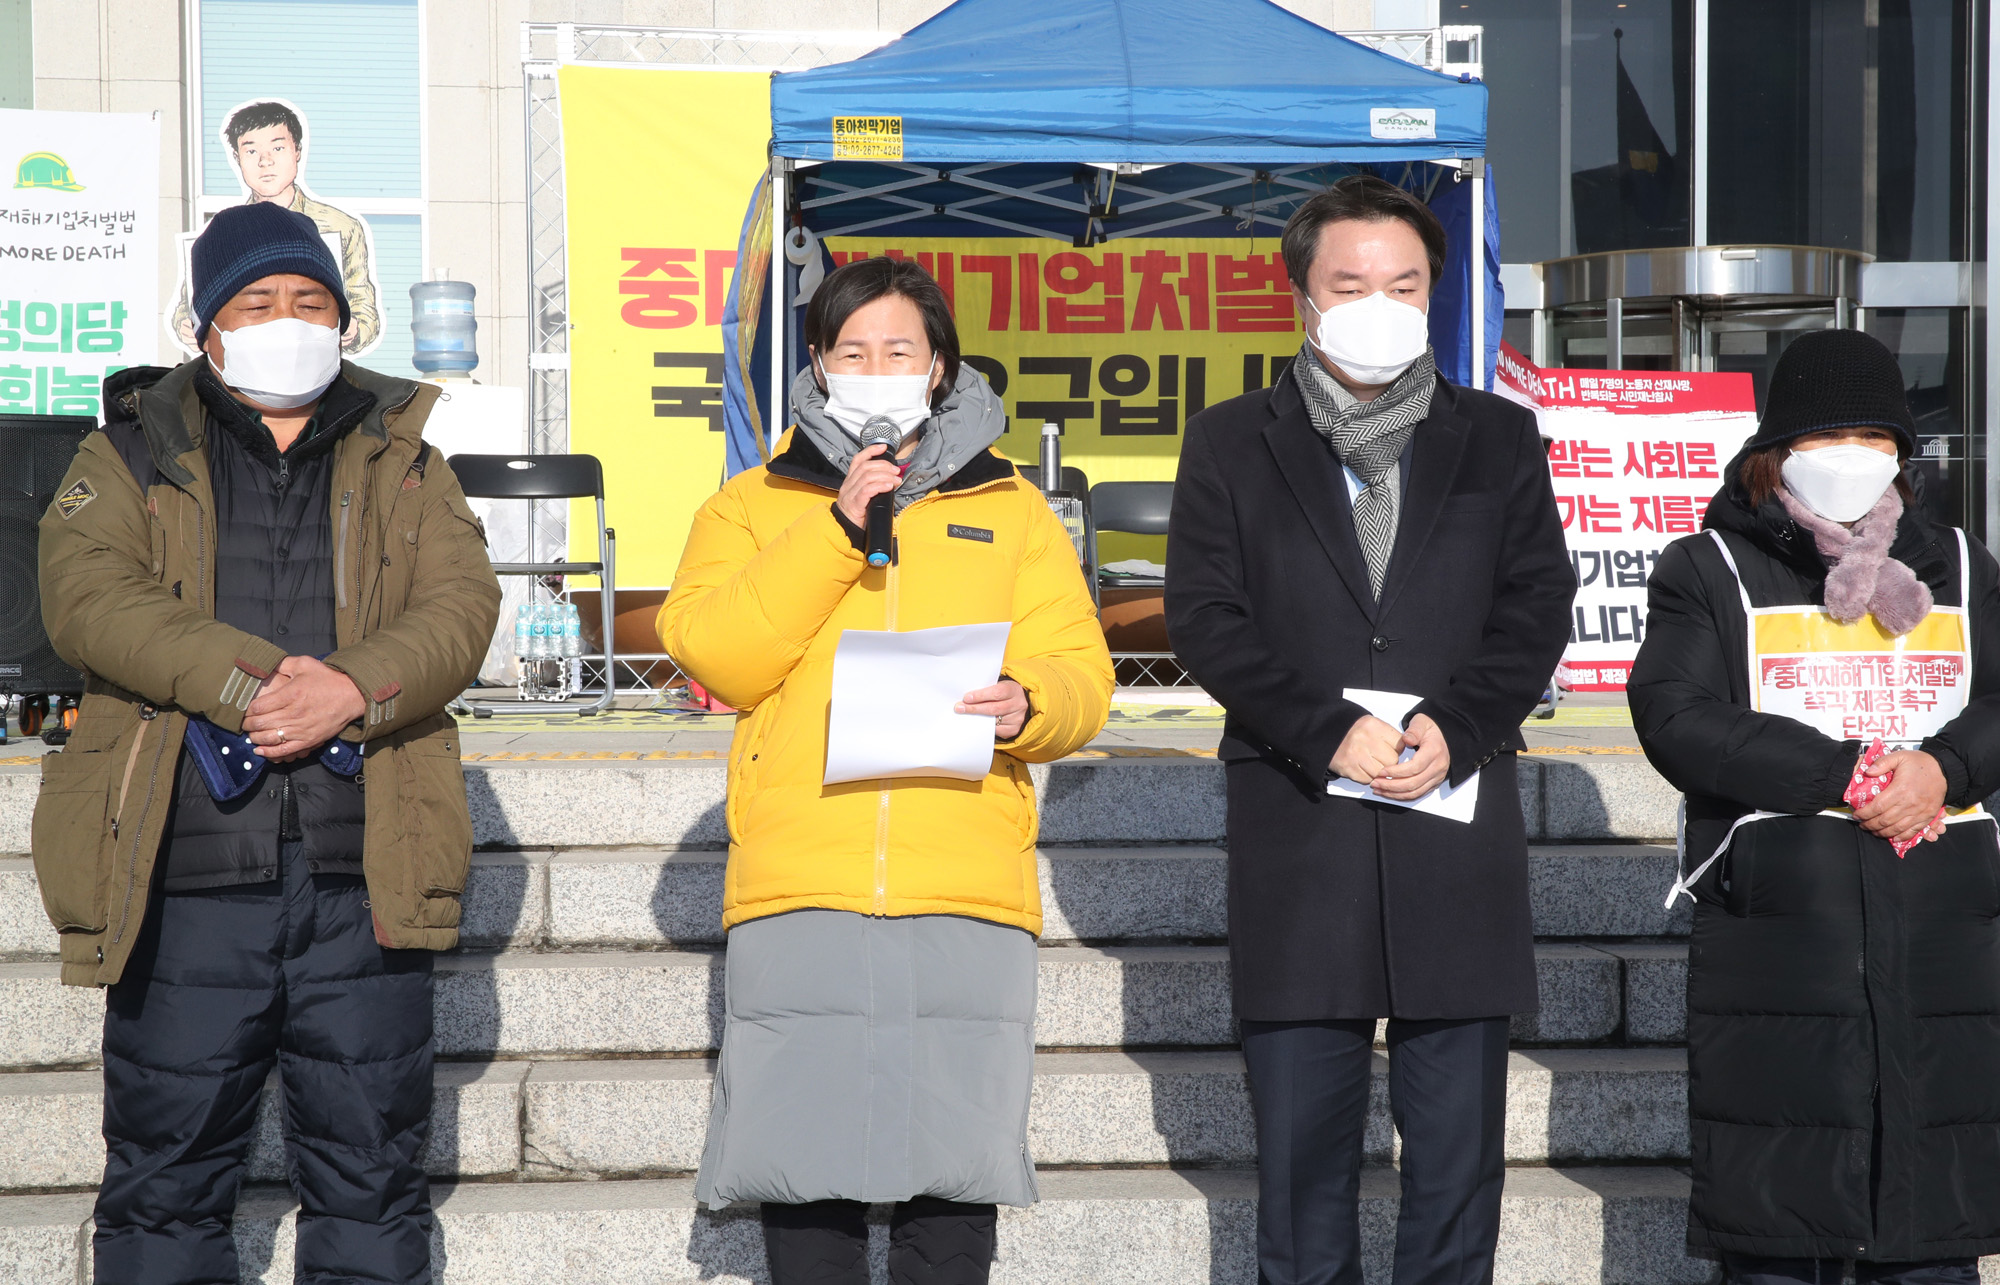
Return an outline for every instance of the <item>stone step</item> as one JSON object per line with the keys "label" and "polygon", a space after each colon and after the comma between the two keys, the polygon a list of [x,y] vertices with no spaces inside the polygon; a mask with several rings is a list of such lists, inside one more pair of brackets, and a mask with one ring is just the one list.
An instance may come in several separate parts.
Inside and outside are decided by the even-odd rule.
{"label": "stone step", "polygon": [[[453,953],[438,960],[435,1010],[438,1051],[447,1058],[701,1053],[718,1047],[722,972],[720,951]],[[1041,947],[1036,1042],[1044,1048],[1093,1049],[1191,1045],[1226,1046],[1235,1042],[1226,948],[1211,946],[1056,947]],[[1535,948],[1542,1009],[1513,1020],[1515,1040],[1540,1044],[1605,1042],[1672,1043],[1682,1038],[1686,947],[1555,944]],[[62,987],[53,962],[0,963],[0,1068],[39,1069],[88,1066],[97,1062],[103,1001],[98,990]]]}
{"label": "stone step", "polygon": [[[719,847],[726,842],[724,811],[726,764],[722,758],[614,758],[514,762],[495,758],[465,764],[476,844],[484,848],[619,847]],[[1211,755],[1191,751],[1092,751],[1031,769],[1040,799],[1041,841],[1052,845],[1222,842],[1224,835],[1223,767]],[[1671,840],[1679,795],[1637,754],[1522,756],[1517,774],[1524,819],[1530,841]],[[38,766],[0,766],[0,854],[28,852],[29,819],[39,784]]]}
{"label": "stone step", "polygon": [[[104,1160],[100,1071],[0,1073],[0,1190],[44,1189],[95,1185],[101,1178]],[[431,1134],[422,1157],[427,1171],[440,1176],[486,1177],[515,1174],[522,1168],[521,1119],[522,1085],[533,1064],[520,1062],[438,1063],[435,1071]],[[250,1181],[281,1182],[285,1177],[279,1086],[274,1075],[262,1094],[248,1164]]]}
{"label": "stone step", "polygon": [[[768,1280],[755,1206],[698,1212],[690,1178],[550,1184],[469,1183],[437,1186],[437,1285],[754,1285]],[[1002,1208],[993,1285],[1253,1285],[1256,1179],[1245,1170],[1043,1170],[1040,1203],[1024,1209]],[[1702,1285],[1712,1266],[1683,1253],[1688,1178],[1671,1168],[1624,1166],[1599,1168],[1512,1168],[1506,1177],[1495,1285]],[[0,1197],[0,1278],[30,1285],[57,1285],[86,1277],[91,1196],[83,1194]],[[290,1282],[293,1269],[293,1201],[282,1189],[252,1188],[241,1198],[234,1226],[246,1282]],[[1361,1206],[1365,1285],[1389,1285],[1399,1180],[1392,1169],[1364,1170]],[[870,1248],[876,1279],[885,1279],[886,1209],[872,1210]]]}
{"label": "stone step", "polygon": [[[476,853],[463,900],[462,936],[466,946],[521,949],[719,945],[724,851],[635,848]],[[1226,937],[1225,855],[1217,846],[1046,848],[1039,858],[1045,942],[1220,941]],[[1660,904],[1676,870],[1673,849],[1650,845],[1536,846],[1530,850],[1530,883],[1534,930],[1542,938],[1684,937],[1690,923],[1685,899],[1671,912]],[[31,863],[27,857],[0,857],[0,957],[54,956],[58,943],[42,909]]]}
{"label": "stone step", "polygon": [[[708,1057],[438,1064],[431,1133],[422,1161],[437,1176],[607,1177],[692,1172],[700,1165],[714,1064]],[[1049,1053],[1038,1055],[1029,1130],[1030,1155],[1047,1165],[1253,1165],[1256,1142],[1241,1056],[1234,1051],[1213,1052]],[[1685,1056],[1682,1050],[1564,1049],[1514,1052],[1510,1057],[1506,1157],[1513,1164],[1583,1161],[1685,1160],[1687,1153]],[[101,1076],[95,1070],[0,1075],[0,1191],[94,1185],[102,1169]],[[272,1080],[261,1104],[248,1167],[251,1181],[284,1180],[278,1084]],[[1397,1153],[1387,1094],[1388,1058],[1378,1053],[1365,1143],[1368,1160],[1388,1163]]]}

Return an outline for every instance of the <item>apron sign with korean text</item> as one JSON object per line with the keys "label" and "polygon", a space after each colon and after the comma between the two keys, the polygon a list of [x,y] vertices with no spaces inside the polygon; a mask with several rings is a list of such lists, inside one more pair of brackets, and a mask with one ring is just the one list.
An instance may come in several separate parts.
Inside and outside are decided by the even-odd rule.
{"label": "apron sign with korean text", "polygon": [[[1891,749],[1913,748],[1964,712],[1971,698],[1972,645],[1966,608],[1937,606],[1909,633],[1898,638],[1881,629],[1871,614],[1847,625],[1837,621],[1821,607],[1809,605],[1754,607],[1728,540],[1718,531],[1707,532],[1735,579],[1746,622],[1746,657],[1751,695],[1758,712],[1790,717],[1837,741],[1859,740],[1868,746],[1878,737]],[[1683,873],[1667,896],[1668,908],[1726,853],[1735,833],[1747,824],[1787,814],[1751,810],[1734,821],[1720,844],[1691,871],[1685,870],[1686,852],[1681,853]],[[1970,601],[1969,552],[1963,531],[1956,529],[1960,604]],[[1947,824],[1991,817],[1978,804],[1948,811]],[[1843,806],[1817,814],[1853,821],[1853,811]]]}
{"label": "apron sign with korean text", "polygon": [[1844,626],[1819,609],[1770,608],[1753,611],[1751,643],[1755,698],[1759,711],[1784,715],[1813,726],[1834,740],[1882,740],[1896,749],[1915,745],[1962,711],[1968,701],[1970,682],[1969,646],[1963,609],[1937,608],[1909,634],[1896,639],[1883,632],[1871,616]]}

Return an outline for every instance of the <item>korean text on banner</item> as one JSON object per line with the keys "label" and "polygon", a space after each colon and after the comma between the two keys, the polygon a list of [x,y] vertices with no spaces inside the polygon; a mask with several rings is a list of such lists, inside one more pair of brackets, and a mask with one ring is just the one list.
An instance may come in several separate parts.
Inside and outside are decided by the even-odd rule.
{"label": "korean text on banner", "polygon": [[1665,546],[1700,530],[1710,500],[1721,487],[1724,467],[1756,428],[1753,387],[1749,374],[1537,369],[1510,346],[1503,346],[1495,389],[1537,409],[1564,532],[1579,584],[1561,678],[1565,685],[1577,691],[1623,691],[1645,629],[1647,579]]}
{"label": "korean text on banner", "polygon": [[[1128,238],[1086,248],[1040,238],[835,237],[826,242],[837,264],[876,254],[918,260],[951,300],[966,361],[985,375],[1010,417],[998,449],[1020,463],[1036,463],[1042,423],[1062,424],[1064,465],[1082,468],[1091,481],[1172,481],[1188,419],[1207,406],[1275,383],[1296,355],[1303,339],[1277,239]],[[1162,556],[1162,542],[1107,533],[1100,536],[1101,559]]]}
{"label": "korean text on banner", "polygon": [[102,420],[101,381],[110,372],[154,362],[157,347],[160,123],[153,114],[0,110],[1,162],[11,167],[12,183],[0,192],[0,413],[91,415]]}
{"label": "korean text on banner", "polygon": [[[558,71],[564,156],[569,337],[569,451],[598,455],[604,466],[608,519],[619,531],[618,580],[626,587],[670,584],[695,510],[719,485],[724,469],[722,312],[733,269],[744,201],[764,167],[770,130],[768,74],[568,65]],[[572,509],[571,557],[595,558],[594,510],[586,502]]]}

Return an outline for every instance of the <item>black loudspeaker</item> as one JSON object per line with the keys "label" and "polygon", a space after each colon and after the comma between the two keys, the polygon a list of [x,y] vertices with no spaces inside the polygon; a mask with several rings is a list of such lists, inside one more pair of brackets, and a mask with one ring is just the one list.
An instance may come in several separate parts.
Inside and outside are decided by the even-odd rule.
{"label": "black loudspeaker", "polygon": [[84,677],[57,657],[43,629],[37,565],[38,523],[53,502],[81,442],[97,425],[93,417],[73,415],[21,415],[0,413],[0,694],[81,696]]}

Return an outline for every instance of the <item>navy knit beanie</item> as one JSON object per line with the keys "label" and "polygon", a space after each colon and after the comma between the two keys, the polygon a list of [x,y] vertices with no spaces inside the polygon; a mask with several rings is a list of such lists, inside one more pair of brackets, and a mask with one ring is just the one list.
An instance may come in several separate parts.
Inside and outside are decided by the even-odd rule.
{"label": "navy knit beanie", "polygon": [[1744,449],[1754,449],[1783,443],[1805,434],[1828,429],[1871,426],[1888,429],[1896,434],[1904,457],[1916,453],[1916,426],[1906,400],[1903,374],[1895,357],[1880,341],[1860,331],[1835,329],[1804,333],[1787,347],[1774,367],[1758,429]]}
{"label": "navy knit beanie", "polygon": [[197,323],[196,342],[204,342],[213,316],[241,289],[264,276],[295,273],[319,282],[331,292],[339,307],[340,330],[344,331],[352,318],[343,287],[341,269],[311,218],[271,202],[259,201],[227,207],[215,215],[193,243],[191,261],[191,308]]}

